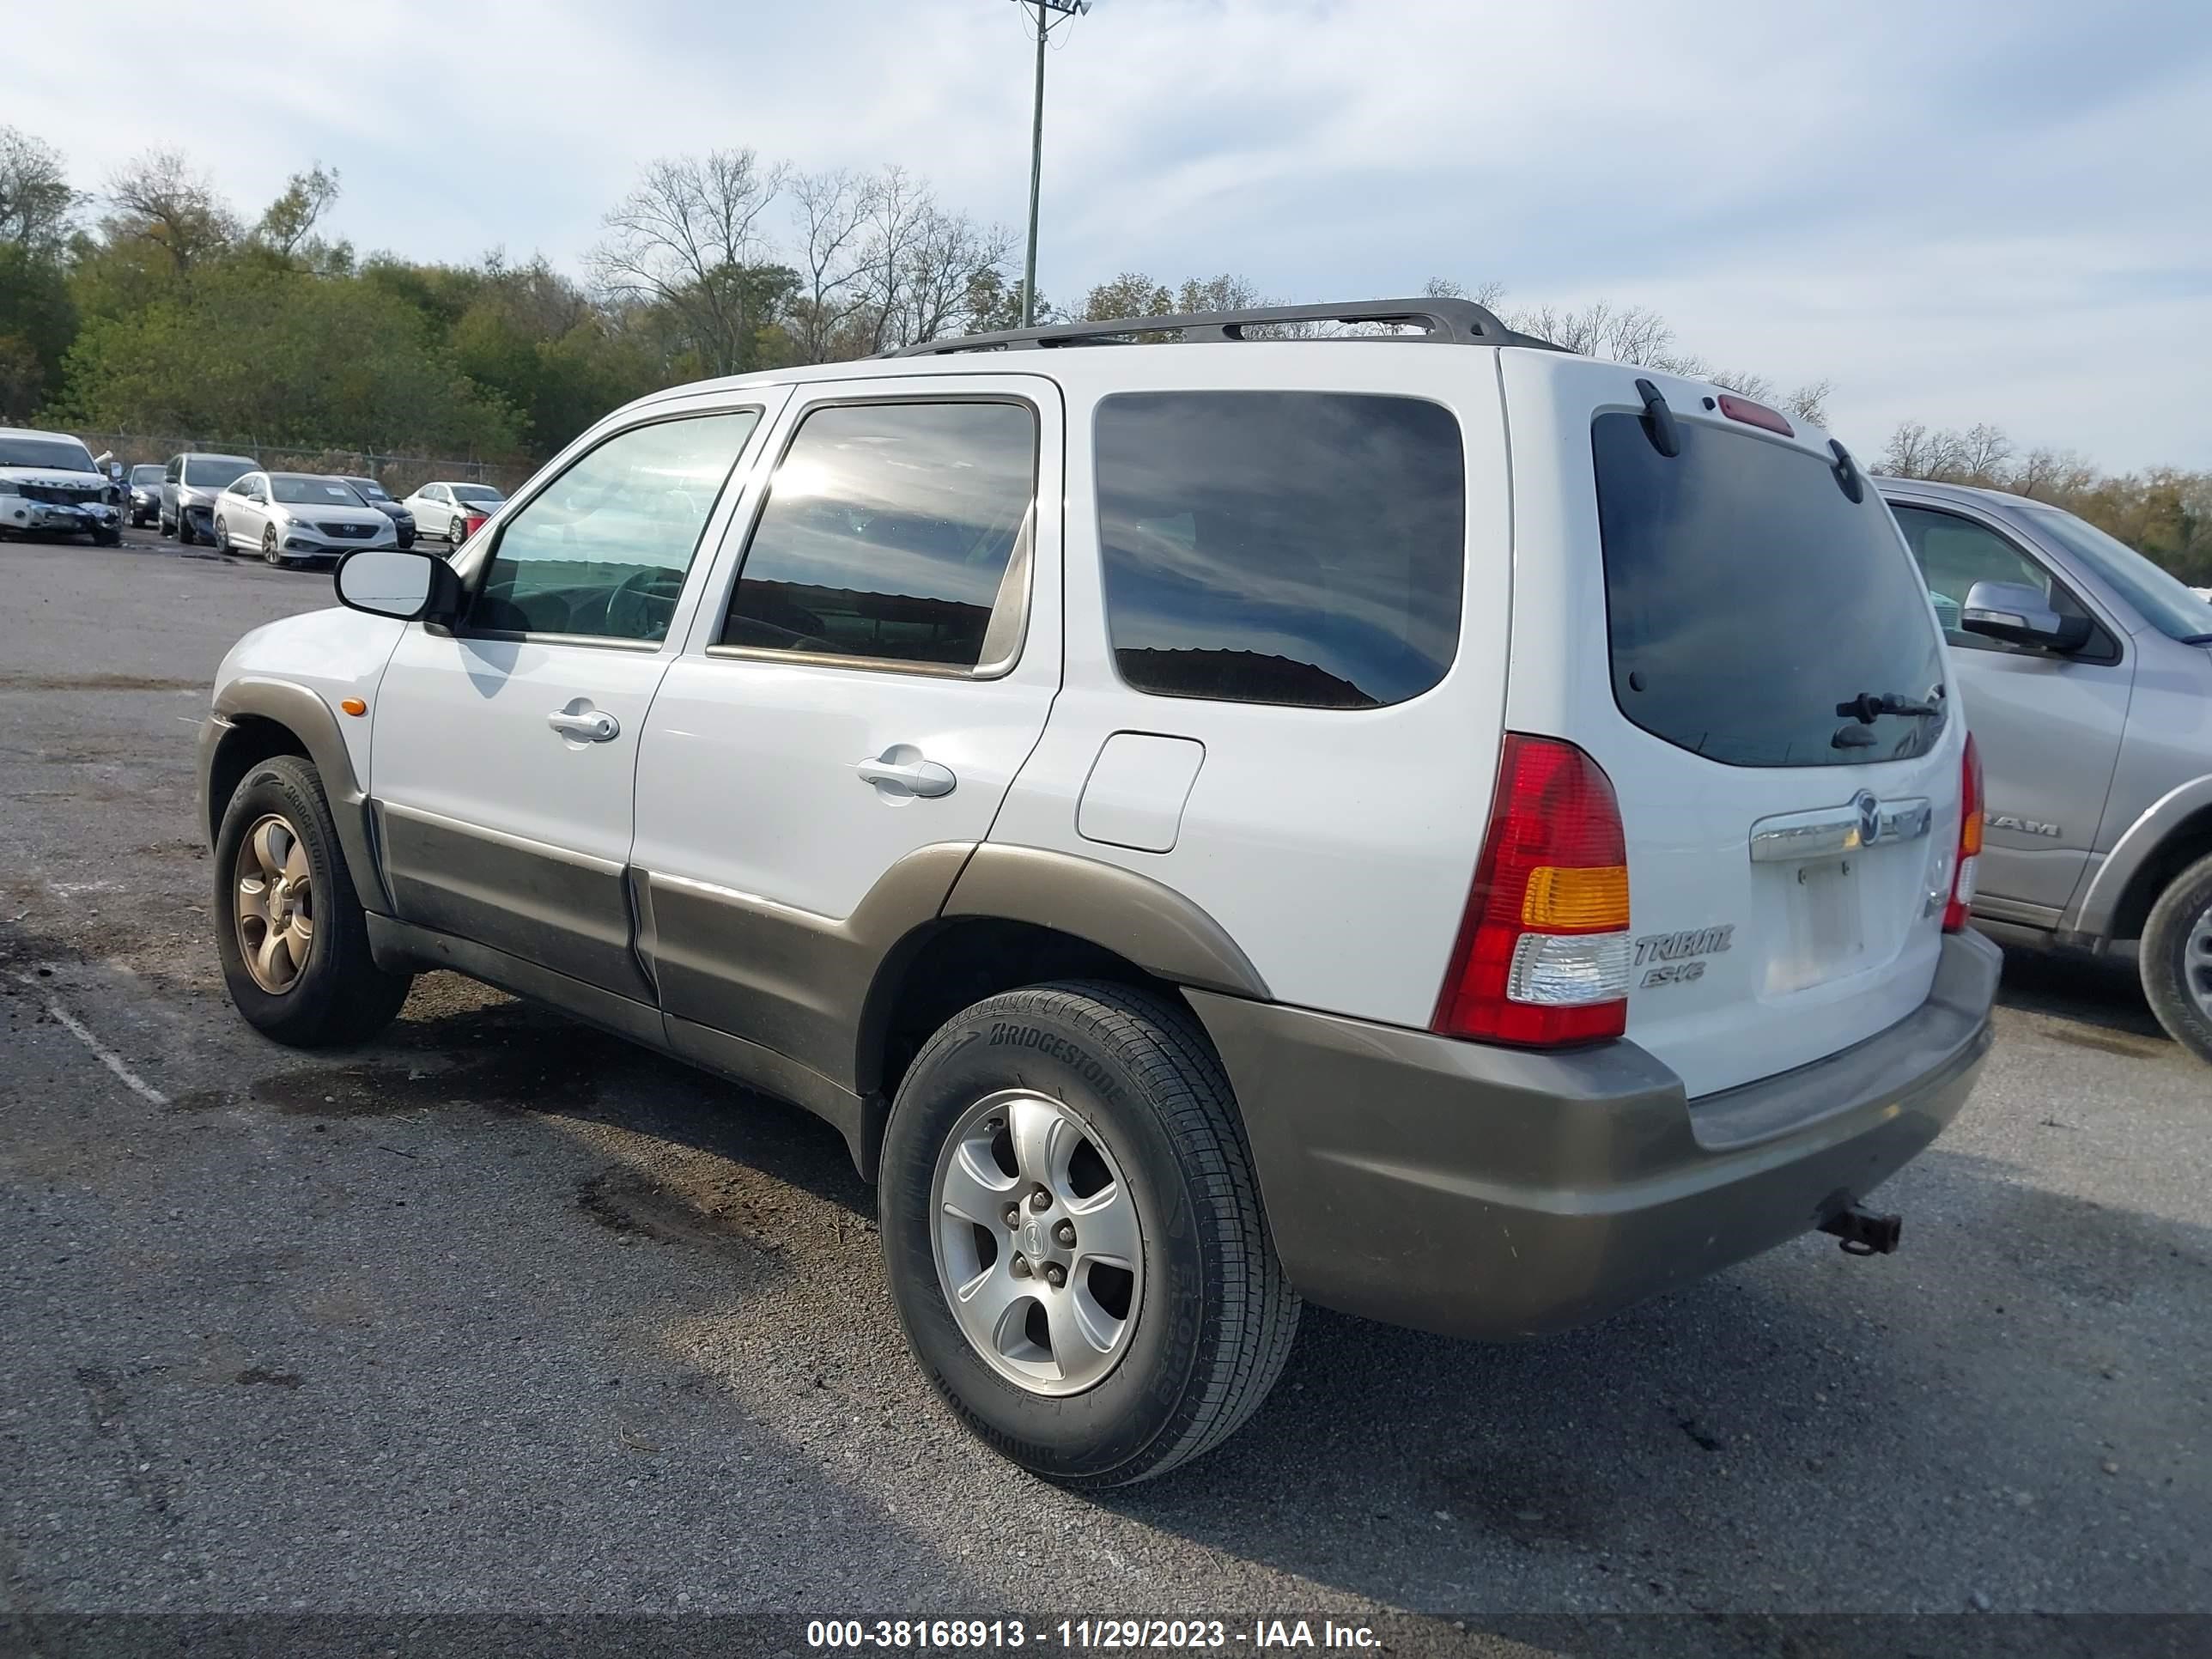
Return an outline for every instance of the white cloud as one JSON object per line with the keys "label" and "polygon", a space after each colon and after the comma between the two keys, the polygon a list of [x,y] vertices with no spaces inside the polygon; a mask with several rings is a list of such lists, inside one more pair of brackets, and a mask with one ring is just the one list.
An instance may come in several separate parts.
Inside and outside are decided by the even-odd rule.
{"label": "white cloud", "polygon": [[[2169,0],[2125,0],[2091,11],[2056,0],[1977,0],[1942,8],[1878,0],[1844,10],[1730,1],[1688,8],[1612,0],[1474,8],[1461,0],[1107,0],[1058,35],[1050,58],[1042,286],[1062,301],[1124,268],[1170,278],[1231,270],[1287,298],[1352,297],[1410,289],[1431,273],[1502,280],[1523,301],[1606,297],[1664,310],[1691,349],[1784,382],[1832,377],[1838,426],[1869,451],[1898,418],[2004,423],[2023,441],[2079,447],[2110,465],[2212,465],[2212,408],[2197,371],[2212,325],[2212,225],[2202,210],[2212,158],[2212,15]],[[1030,61],[1019,13],[1006,0],[842,0],[837,6],[563,0],[231,0],[218,26],[178,27],[173,5],[109,0],[98,33],[112,42],[161,41],[146,79],[102,78],[88,97],[80,63],[20,61],[6,118],[62,146],[87,185],[148,144],[182,144],[250,207],[313,158],[343,171],[341,232],[423,258],[467,258],[495,244],[574,262],[641,165],[655,155],[741,143],[812,167],[902,161],[978,216],[1018,224],[1026,207]]]}

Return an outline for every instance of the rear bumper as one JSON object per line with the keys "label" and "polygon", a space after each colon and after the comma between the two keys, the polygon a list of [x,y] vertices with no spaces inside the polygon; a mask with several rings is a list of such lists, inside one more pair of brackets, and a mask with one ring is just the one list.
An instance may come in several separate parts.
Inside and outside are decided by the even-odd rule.
{"label": "rear bumper", "polygon": [[1929,999],[1909,1018],[1855,1047],[1797,1070],[1690,1103],[1674,1073],[1630,1042],[1556,1055],[1521,1052],[1200,992],[1187,993],[1222,1054],[1242,1105],[1273,1237],[1291,1280],[1308,1299],[1354,1314],[1458,1335],[1497,1339],[1534,1334],[1583,1322],[1717,1271],[1806,1232],[1862,1199],[1933,1140],[1966,1099],[1990,1040],[1990,1015],[2002,956],[1970,932],[1948,937]]}

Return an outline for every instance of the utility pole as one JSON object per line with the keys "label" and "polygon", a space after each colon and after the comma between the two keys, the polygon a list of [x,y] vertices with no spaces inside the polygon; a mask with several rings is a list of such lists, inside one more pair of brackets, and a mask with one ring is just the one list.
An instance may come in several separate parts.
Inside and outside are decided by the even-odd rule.
{"label": "utility pole", "polygon": [[1090,9],[1091,0],[1015,0],[1027,15],[1033,6],[1035,15],[1036,59],[1032,143],[1032,164],[1026,254],[1022,295],[1022,325],[1026,328],[1035,325],[1036,288],[1036,260],[1040,203],[1046,50],[1051,30]]}

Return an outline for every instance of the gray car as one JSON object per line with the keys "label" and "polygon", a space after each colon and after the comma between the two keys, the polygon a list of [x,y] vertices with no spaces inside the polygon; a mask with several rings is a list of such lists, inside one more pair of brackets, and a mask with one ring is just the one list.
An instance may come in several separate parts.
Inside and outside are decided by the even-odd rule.
{"label": "gray car", "polygon": [[217,501],[223,489],[243,476],[256,470],[258,463],[250,458],[217,453],[186,453],[172,458],[165,469],[158,507],[158,529],[185,544],[214,539],[213,523]]}
{"label": "gray car", "polygon": [[2063,510],[2003,492],[1887,477],[1879,483],[1920,567],[1945,634],[1984,776],[1986,821],[1972,911],[1981,929],[2008,944],[2102,951],[2133,941],[2148,1000],[2166,1030],[2200,1058],[2212,1062],[2212,603],[2118,541]]}
{"label": "gray car", "polygon": [[135,527],[152,524],[161,515],[162,487],[165,468],[156,462],[135,465],[130,470],[127,478],[128,498],[127,508],[130,523]]}

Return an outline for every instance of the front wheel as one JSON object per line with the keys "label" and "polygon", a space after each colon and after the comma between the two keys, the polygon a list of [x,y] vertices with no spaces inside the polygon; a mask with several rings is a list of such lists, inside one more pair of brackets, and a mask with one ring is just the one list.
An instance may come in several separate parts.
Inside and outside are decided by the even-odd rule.
{"label": "front wheel", "polygon": [[2167,886],[2148,917],[2139,950],[2139,971],[2148,1002],[2165,1030],[2200,1060],[2212,1064],[2212,854],[2185,868]]}
{"label": "front wheel", "polygon": [[1268,1394],[1289,1353],[1300,1309],[1271,1247],[1244,1135],[1225,1075],[1189,1012],[1165,994],[1107,982],[1063,982],[1002,994],[972,1006],[937,1031],[902,1080],[887,1131],[881,1170],[882,1236],[890,1288],[912,1348],[939,1392],[978,1437],[1030,1472],[1076,1487],[1110,1487],[1154,1477],[1207,1450],[1234,1432]]}
{"label": "front wheel", "polygon": [[270,566],[280,566],[283,562],[276,531],[272,526],[264,530],[261,545],[261,553],[265,563]]}
{"label": "front wheel", "polygon": [[195,544],[196,538],[186,515],[180,508],[174,523],[173,534],[175,538],[180,544],[188,545]]}
{"label": "front wheel", "polygon": [[226,807],[214,855],[218,956],[230,996],[247,1021],[272,1039],[295,1047],[314,1048],[361,1042],[394,1018],[408,994],[412,976],[382,971],[371,957],[364,915],[354,889],[316,769],[302,757],[279,755],[251,769]]}

